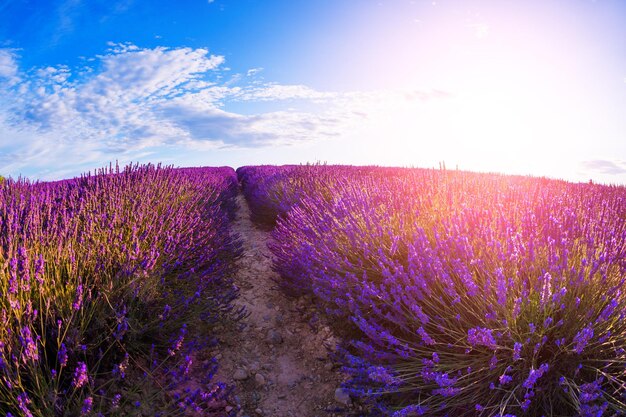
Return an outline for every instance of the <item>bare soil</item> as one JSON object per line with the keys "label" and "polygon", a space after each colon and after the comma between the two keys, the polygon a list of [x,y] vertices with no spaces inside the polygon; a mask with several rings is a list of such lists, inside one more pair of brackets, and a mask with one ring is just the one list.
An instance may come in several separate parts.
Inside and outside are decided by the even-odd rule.
{"label": "bare soil", "polygon": [[335,390],[340,387],[343,377],[328,355],[336,348],[337,340],[313,306],[311,300],[304,297],[297,299],[286,296],[276,285],[277,276],[271,269],[271,255],[267,245],[270,233],[254,225],[250,219],[250,212],[244,198],[241,194],[238,198],[239,209],[232,230],[240,235],[245,253],[239,261],[236,284],[240,289],[240,296],[236,305],[245,307],[249,314],[242,324],[242,329],[223,338],[218,358],[219,366],[217,380],[237,383],[233,406],[238,416],[295,417],[316,417],[351,414],[355,411],[335,400]]}

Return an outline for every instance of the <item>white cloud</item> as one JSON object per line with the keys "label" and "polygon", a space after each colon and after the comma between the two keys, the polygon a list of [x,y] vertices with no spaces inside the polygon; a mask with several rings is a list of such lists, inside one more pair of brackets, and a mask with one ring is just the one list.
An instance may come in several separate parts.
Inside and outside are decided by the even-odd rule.
{"label": "white cloud", "polygon": [[[439,92],[358,92],[346,93],[322,92],[303,85],[287,85],[249,81],[236,74],[227,74],[223,57],[210,54],[206,49],[156,47],[151,49],[141,48],[129,43],[115,44],[110,42],[108,51],[94,60],[86,59],[88,66],[77,69],[63,66],[36,68],[21,72],[12,51],[0,50],[0,161],[4,174],[15,175],[19,172],[42,178],[52,178],[82,171],[112,160],[136,160],[173,151],[220,149],[237,149],[313,142],[336,137],[348,132],[359,122],[380,111],[386,102],[402,103],[438,97]],[[251,76],[262,69],[256,68],[247,72]]]}
{"label": "white cloud", "polygon": [[293,99],[302,100],[322,101],[337,98],[339,95],[335,93],[325,92],[320,92],[303,85],[281,85],[272,83],[248,89],[238,97],[243,100],[256,101],[295,100]]}
{"label": "white cloud", "polygon": [[5,82],[14,83],[18,81],[18,66],[16,61],[16,57],[13,51],[9,49],[0,49],[0,82],[4,81]]}
{"label": "white cloud", "polygon": [[257,67],[259,68],[252,68],[247,71],[246,75],[250,77],[255,75],[263,71],[265,69],[261,67]]}
{"label": "white cloud", "polygon": [[598,159],[594,160],[583,161],[581,164],[582,168],[586,171],[593,174],[595,173],[613,175],[622,175],[626,174],[626,161],[612,160],[602,160]]}

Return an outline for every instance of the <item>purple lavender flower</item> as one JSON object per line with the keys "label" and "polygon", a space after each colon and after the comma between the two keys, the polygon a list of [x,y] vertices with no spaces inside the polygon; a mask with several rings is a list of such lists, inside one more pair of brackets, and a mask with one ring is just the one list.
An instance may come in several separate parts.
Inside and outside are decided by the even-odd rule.
{"label": "purple lavender flower", "polygon": [[124,379],[126,374],[126,371],[128,367],[129,363],[129,354],[125,353],[124,359],[121,363],[114,365],[113,371],[113,375],[120,378],[120,379]]}
{"label": "purple lavender flower", "polygon": [[490,370],[496,369],[498,361],[497,357],[494,352],[494,354],[490,360],[489,365]]}
{"label": "purple lavender flower", "polygon": [[594,331],[591,325],[586,326],[574,336],[573,341],[576,345],[574,350],[578,355],[584,350],[588,343],[594,335]]}
{"label": "purple lavender flower", "polygon": [[435,381],[439,387],[443,388],[452,386],[457,382],[457,378],[450,378],[448,373],[441,372],[437,372],[433,375],[435,376]]}
{"label": "purple lavender flower", "polygon": [[394,385],[400,383],[389,371],[389,370],[384,367],[380,366],[370,367],[368,370],[368,376],[372,381],[385,384],[386,385]]}
{"label": "purple lavender flower", "polygon": [[61,345],[58,351],[57,356],[60,366],[63,367],[67,365],[68,357],[67,349],[64,343],[61,343]]}
{"label": "purple lavender flower", "polygon": [[545,372],[547,372],[549,368],[549,364],[543,362],[538,369],[531,369],[527,378],[522,385],[524,387],[530,390],[533,388],[537,380],[543,376]]}
{"label": "purple lavender flower", "polygon": [[435,342],[426,331],[423,327],[420,326],[417,331],[417,332],[420,336],[421,337],[423,342],[427,345],[431,345],[435,344]]}
{"label": "purple lavender flower", "polygon": [[581,417],[600,417],[604,416],[609,404],[605,402],[601,405],[595,404],[594,405],[588,404],[582,404],[580,408],[581,411],[580,414]]}
{"label": "purple lavender flower", "polygon": [[426,407],[419,405],[410,405],[400,410],[395,412],[392,416],[393,417],[407,417],[416,415],[420,416],[425,414],[428,410]]}
{"label": "purple lavender flower", "polygon": [[36,339],[33,339],[29,326],[25,326],[21,329],[21,333],[19,338],[22,348],[22,352],[21,357],[23,362],[25,363],[28,361],[38,361],[39,357],[39,353],[37,343],[40,337],[38,335]]}
{"label": "purple lavender flower", "polygon": [[506,305],[507,300],[508,284],[506,279],[504,275],[504,272],[502,268],[497,268],[495,272],[496,276],[496,289],[497,301],[499,305],[504,306]]}
{"label": "purple lavender flower", "polygon": [[457,395],[461,392],[461,388],[453,387],[446,387],[444,388],[439,388],[432,391],[433,395],[440,395],[444,397],[453,397]]}
{"label": "purple lavender flower", "polygon": [[9,294],[17,294],[19,287],[18,277],[17,270],[17,259],[12,258],[9,262],[9,286],[8,290]]}
{"label": "purple lavender flower", "polygon": [[171,310],[171,306],[168,305],[170,304],[166,304],[164,308],[162,313],[159,316],[159,320],[165,320],[168,316]]}
{"label": "purple lavender flower", "polygon": [[504,386],[511,382],[513,378],[509,375],[503,374],[499,377],[499,383]]}
{"label": "purple lavender flower", "polygon": [[33,415],[31,411],[30,411],[28,407],[31,403],[31,401],[29,397],[26,392],[22,392],[17,396],[18,406],[18,407],[25,417],[33,417]]}
{"label": "purple lavender flower", "polygon": [[72,305],[73,309],[76,311],[80,310],[81,307],[83,302],[83,285],[79,284],[76,289],[76,292],[75,299]]}
{"label": "purple lavender flower", "polygon": [[81,416],[85,416],[88,415],[91,411],[93,402],[93,398],[90,396],[86,398],[85,398],[83,402],[83,405],[81,411]]}
{"label": "purple lavender flower", "polygon": [[618,303],[616,299],[612,299],[611,301],[602,311],[596,322],[600,322],[607,321],[618,307]]}
{"label": "purple lavender flower", "polygon": [[467,340],[469,344],[473,347],[480,346],[485,346],[491,349],[497,349],[497,344],[491,329],[480,327],[468,329],[468,335]]}
{"label": "purple lavender flower", "polygon": [[44,283],[44,276],[45,268],[44,270],[45,262],[43,256],[44,255],[39,254],[35,262],[35,280],[41,285],[45,284]]}
{"label": "purple lavender flower", "polygon": [[580,388],[579,400],[582,404],[586,404],[595,401],[602,396],[602,392],[601,385],[603,381],[603,378],[600,378],[595,381],[591,383],[586,383],[581,385]]}
{"label": "purple lavender flower", "polygon": [[544,307],[552,295],[552,277],[550,273],[546,272],[543,277],[543,284],[541,290],[541,303]]}
{"label": "purple lavender flower", "polygon": [[411,310],[424,325],[428,323],[429,321],[429,317],[423,311],[421,307],[416,304],[412,304],[414,305],[411,305]]}
{"label": "purple lavender flower", "polygon": [[521,359],[521,350],[523,346],[521,343],[517,342],[514,345],[513,356],[513,360],[516,361]]}
{"label": "purple lavender flower", "polygon": [[89,380],[87,365],[83,362],[79,362],[75,369],[72,384],[75,388],[79,388],[85,385]]}
{"label": "purple lavender flower", "polygon": [[121,318],[120,318],[115,331],[114,331],[113,335],[116,340],[121,340],[126,332],[127,332],[129,327],[127,317],[123,317]]}

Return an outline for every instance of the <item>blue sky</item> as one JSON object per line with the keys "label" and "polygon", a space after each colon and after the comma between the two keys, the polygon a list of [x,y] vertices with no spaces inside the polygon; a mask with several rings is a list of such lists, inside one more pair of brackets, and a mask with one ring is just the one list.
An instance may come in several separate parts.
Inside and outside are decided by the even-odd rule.
{"label": "blue sky", "polygon": [[617,0],[523,1],[320,0],[312,1],[198,0],[166,1],[0,0],[0,174],[45,179],[69,177],[114,161],[162,162],[179,166],[315,162],[433,167],[443,160],[447,166],[464,169],[538,175],[584,181],[626,184],[626,3]]}

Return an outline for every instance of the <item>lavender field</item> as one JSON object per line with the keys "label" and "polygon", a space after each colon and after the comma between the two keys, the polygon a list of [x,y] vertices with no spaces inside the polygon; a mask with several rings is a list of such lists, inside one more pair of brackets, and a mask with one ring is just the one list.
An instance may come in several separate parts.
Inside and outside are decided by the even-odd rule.
{"label": "lavender field", "polygon": [[437,170],[328,166],[240,167],[243,189],[259,221],[276,224],[270,245],[282,288],[293,294],[312,294],[345,342],[337,357],[350,379],[346,384],[353,396],[370,402],[380,414],[398,416],[614,416],[626,414],[626,336],[624,287],[626,260],[626,187],[579,184],[536,178]]}
{"label": "lavender field", "polygon": [[[319,165],[184,168],[132,165],[99,170],[70,180],[46,182],[6,179],[0,185],[0,416],[150,416],[154,415],[253,416],[524,416],[626,416],[626,300],[622,292],[626,275],[626,187],[447,170]],[[328,361],[322,378],[311,346],[323,340],[337,340],[319,360]],[[316,381],[319,396],[301,406],[289,392],[307,393],[308,381]],[[241,227],[241,212],[247,203],[258,232]],[[266,244],[273,277],[255,261]],[[276,369],[251,364],[253,359],[271,361]],[[312,365],[279,367],[288,360]],[[319,331],[318,322],[327,324],[329,335]],[[276,326],[268,330],[263,323],[271,317]],[[294,311],[287,321],[277,311]],[[299,354],[288,358],[289,349]]]}
{"label": "lavender field", "polygon": [[[225,384],[211,384],[216,365],[212,361],[202,368],[194,362],[195,354],[216,342],[215,328],[238,320],[242,313],[231,306],[238,290],[232,285],[233,261],[240,255],[239,242],[229,231],[229,216],[237,189],[235,173],[231,168],[174,169],[148,165],[113,167],[70,180],[47,183],[31,183],[25,180],[5,180],[0,188],[0,287],[2,292],[0,330],[0,414],[8,416],[100,415],[113,416],[140,415],[185,415],[191,410],[208,415],[221,415],[228,390]],[[188,381],[196,382],[190,390]]]}
{"label": "lavender field", "polygon": [[614,0],[315,0],[0,0],[0,417],[626,417],[626,1]]}

